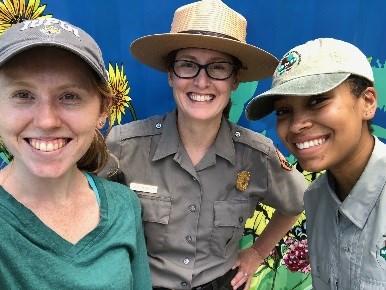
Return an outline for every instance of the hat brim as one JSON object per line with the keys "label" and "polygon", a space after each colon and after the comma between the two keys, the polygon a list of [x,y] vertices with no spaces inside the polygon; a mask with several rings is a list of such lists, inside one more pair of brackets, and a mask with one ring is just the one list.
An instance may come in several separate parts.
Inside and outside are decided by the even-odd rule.
{"label": "hat brim", "polygon": [[12,49],[5,50],[2,54],[0,58],[0,66],[1,66],[19,54],[30,49],[40,47],[54,47],[69,51],[79,57],[89,65],[98,75],[104,83],[108,84],[108,78],[106,70],[101,70],[102,64],[98,64],[92,59],[86,56],[83,50],[68,44],[56,41],[46,41],[48,40],[41,41],[31,40],[25,39],[27,40],[17,43],[12,46]]}
{"label": "hat brim", "polygon": [[335,88],[348,78],[352,74],[350,73],[343,72],[339,73],[323,74],[305,76],[290,80],[279,85],[255,97],[247,104],[246,111],[246,117],[252,121],[258,120],[270,114],[274,109],[274,102],[277,96],[307,96],[318,95],[329,91]]}
{"label": "hat brim", "polygon": [[185,48],[200,48],[216,50],[229,54],[238,58],[246,68],[243,72],[240,81],[242,82],[253,81],[271,77],[278,63],[277,58],[265,51],[257,47],[231,39],[206,35],[182,33],[167,33],[165,34],[157,34],[142,37],[132,42],[130,46],[130,51],[135,58],[146,65],[161,71],[167,71],[166,63],[164,58],[172,51]]}

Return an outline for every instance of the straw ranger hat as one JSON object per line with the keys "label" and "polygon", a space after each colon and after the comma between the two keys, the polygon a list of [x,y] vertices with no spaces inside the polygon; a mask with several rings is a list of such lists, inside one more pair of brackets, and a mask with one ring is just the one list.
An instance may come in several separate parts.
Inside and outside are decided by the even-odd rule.
{"label": "straw ranger hat", "polygon": [[272,75],[279,61],[273,55],[257,47],[246,43],[246,31],[247,21],[243,16],[230,8],[219,0],[203,0],[182,6],[175,11],[170,33],[158,34],[145,36],[133,41],[130,47],[131,52],[134,57],[141,62],[160,71],[167,71],[165,57],[172,51],[184,48],[200,48],[211,49],[226,53],[236,57],[241,61],[244,69],[241,79],[242,82],[258,80],[272,76]]}

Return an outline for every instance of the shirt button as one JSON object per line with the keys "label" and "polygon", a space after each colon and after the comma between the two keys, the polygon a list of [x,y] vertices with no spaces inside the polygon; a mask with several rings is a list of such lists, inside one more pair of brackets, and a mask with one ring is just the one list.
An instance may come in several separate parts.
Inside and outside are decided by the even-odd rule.
{"label": "shirt button", "polygon": [[160,123],[158,123],[154,126],[158,129],[160,129],[162,126],[162,124]]}
{"label": "shirt button", "polygon": [[235,134],[236,137],[240,137],[241,135],[242,134],[238,131],[236,131]]}
{"label": "shirt button", "polygon": [[194,177],[191,178],[195,181],[198,180]]}
{"label": "shirt button", "polygon": [[243,223],[244,220],[243,217],[239,217],[238,221],[240,222],[238,223]]}
{"label": "shirt button", "polygon": [[181,286],[183,287],[187,287],[187,283],[185,282],[181,282]]}
{"label": "shirt button", "polygon": [[196,211],[196,209],[195,205],[190,205],[189,208],[190,211],[192,212]]}
{"label": "shirt button", "polygon": [[188,243],[191,243],[192,241],[192,237],[190,236],[186,236],[185,238]]}
{"label": "shirt button", "polygon": [[349,252],[350,249],[348,245],[345,245],[343,248],[343,249],[345,252]]}
{"label": "shirt button", "polygon": [[189,259],[185,258],[183,261],[183,262],[186,266],[190,261]]}

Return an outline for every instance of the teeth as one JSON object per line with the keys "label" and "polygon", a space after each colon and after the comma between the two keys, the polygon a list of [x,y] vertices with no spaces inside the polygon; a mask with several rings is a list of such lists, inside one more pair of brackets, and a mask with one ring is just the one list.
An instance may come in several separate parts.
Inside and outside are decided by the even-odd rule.
{"label": "teeth", "polygon": [[190,97],[190,99],[194,101],[201,102],[211,101],[213,98],[213,96],[211,95],[205,95],[191,94]]}
{"label": "teeth", "polygon": [[300,149],[308,149],[308,148],[317,146],[322,144],[327,140],[325,139],[319,138],[321,139],[317,139],[308,141],[301,143],[296,143],[297,148]]}
{"label": "teeth", "polygon": [[45,152],[51,152],[59,149],[63,147],[66,143],[66,141],[62,139],[55,140],[49,141],[44,141],[36,139],[30,139],[29,142],[32,147],[38,150]]}

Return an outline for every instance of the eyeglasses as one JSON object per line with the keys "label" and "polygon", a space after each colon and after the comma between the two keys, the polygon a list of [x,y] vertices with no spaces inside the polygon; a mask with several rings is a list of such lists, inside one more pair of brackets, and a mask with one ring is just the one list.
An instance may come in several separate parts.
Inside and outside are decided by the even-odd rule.
{"label": "eyeglasses", "polygon": [[201,69],[205,69],[206,74],[211,78],[217,80],[224,80],[229,78],[236,69],[236,67],[233,63],[227,62],[214,62],[203,65],[197,63],[192,61],[182,60],[177,60],[173,62],[172,68],[175,75],[180,78],[187,79],[196,77],[200,73]]}

